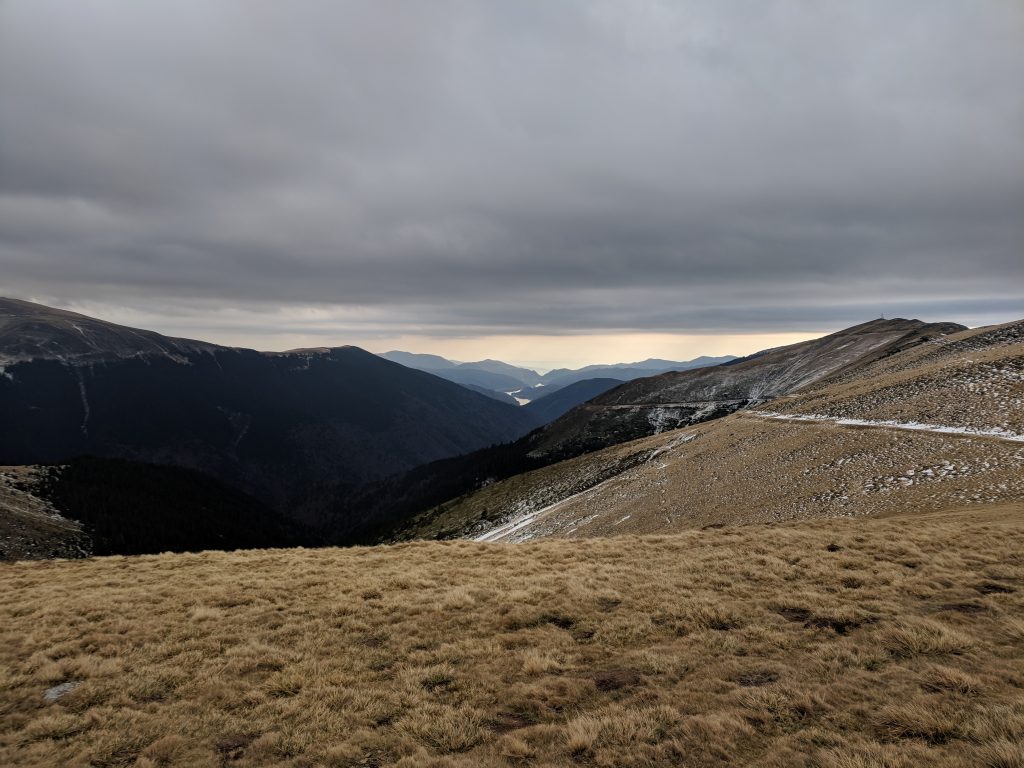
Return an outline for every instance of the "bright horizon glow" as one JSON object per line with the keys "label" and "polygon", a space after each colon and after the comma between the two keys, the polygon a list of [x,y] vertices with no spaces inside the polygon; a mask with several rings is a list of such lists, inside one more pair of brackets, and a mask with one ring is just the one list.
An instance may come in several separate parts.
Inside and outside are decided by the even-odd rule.
{"label": "bright horizon glow", "polygon": [[606,365],[637,362],[650,358],[685,361],[702,356],[746,355],[768,348],[791,344],[822,336],[833,331],[825,330],[818,332],[800,333],[704,335],[629,332],[617,333],[558,335],[492,335],[463,339],[405,336],[375,341],[369,351],[380,353],[395,350],[424,354],[435,354],[453,361],[470,362],[491,358],[544,373],[555,368],[580,368],[590,365]]}
{"label": "bright horizon glow", "polygon": [[[851,315],[847,320],[803,325],[795,320],[776,331],[746,332],[731,330],[692,332],[646,331],[627,329],[574,330],[555,333],[445,328],[439,331],[411,323],[408,317],[396,318],[383,311],[341,307],[241,305],[217,306],[206,303],[145,306],[139,303],[117,304],[102,302],[63,301],[49,296],[24,296],[25,300],[78,312],[97,319],[172,336],[201,340],[221,345],[273,351],[353,345],[374,353],[396,350],[413,353],[437,355],[453,361],[472,362],[490,358],[545,373],[551,369],[638,362],[650,358],[685,361],[701,356],[739,356],[824,336],[879,317]],[[1017,315],[998,310],[988,314],[937,316],[902,311],[896,306],[885,317],[915,317],[926,322],[951,321],[974,327],[1012,321]]]}

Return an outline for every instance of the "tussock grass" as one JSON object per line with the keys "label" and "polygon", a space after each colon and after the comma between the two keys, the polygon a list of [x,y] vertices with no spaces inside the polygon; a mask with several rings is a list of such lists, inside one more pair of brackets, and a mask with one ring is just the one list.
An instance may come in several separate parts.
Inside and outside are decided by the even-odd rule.
{"label": "tussock grass", "polygon": [[952,654],[960,654],[970,651],[974,640],[968,635],[950,628],[937,620],[916,619],[903,622],[886,633],[884,637],[885,647],[894,655],[902,657],[911,657],[924,655],[933,656],[940,656]]}
{"label": "tussock grass", "polygon": [[[909,517],[741,526],[673,535],[502,545],[420,543],[365,549],[257,551],[18,563],[0,568],[0,766],[387,766],[450,768],[477,766],[805,766],[809,768],[899,768],[924,765],[1024,767],[1024,509],[975,507],[969,511]],[[80,684],[52,703],[43,692],[69,680]]]}

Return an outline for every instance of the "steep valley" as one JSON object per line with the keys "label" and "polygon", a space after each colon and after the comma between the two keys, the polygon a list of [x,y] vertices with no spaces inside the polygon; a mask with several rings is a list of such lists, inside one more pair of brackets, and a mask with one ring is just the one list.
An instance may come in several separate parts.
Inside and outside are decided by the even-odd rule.
{"label": "steep valley", "polygon": [[[153,464],[202,472],[217,482],[198,482],[216,498],[224,498],[217,483],[254,498],[254,527],[262,506],[272,507],[284,523],[321,529],[339,499],[358,486],[427,463],[515,439],[537,426],[526,411],[432,375],[413,370],[351,346],[267,353],[169,337],[23,301],[0,298],[0,465],[62,464],[82,456],[136,462],[133,479],[153,473],[144,466]],[[332,528],[341,541],[364,522],[352,515]],[[225,547],[251,540],[240,529],[237,538],[227,537]],[[144,517],[149,506],[141,496],[136,514]],[[324,539],[313,536],[305,543],[320,543]]]}

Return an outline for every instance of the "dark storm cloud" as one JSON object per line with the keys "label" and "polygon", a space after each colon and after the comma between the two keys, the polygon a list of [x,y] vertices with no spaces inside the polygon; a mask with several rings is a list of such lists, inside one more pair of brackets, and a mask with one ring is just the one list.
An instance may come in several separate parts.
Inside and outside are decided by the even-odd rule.
{"label": "dark storm cloud", "polygon": [[758,2],[342,2],[9,0],[0,3],[0,291],[12,294],[155,306],[322,304],[366,308],[375,326],[419,324],[425,330],[777,330],[859,320],[880,310],[953,319],[1021,315],[1024,278],[1024,10],[1013,0]]}

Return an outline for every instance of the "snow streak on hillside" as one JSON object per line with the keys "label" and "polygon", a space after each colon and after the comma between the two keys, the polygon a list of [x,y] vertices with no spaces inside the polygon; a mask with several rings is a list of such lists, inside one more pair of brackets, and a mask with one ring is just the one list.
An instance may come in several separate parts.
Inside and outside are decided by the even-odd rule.
{"label": "snow streak on hillside", "polygon": [[768,411],[750,411],[749,414],[765,418],[794,421],[828,422],[842,426],[873,427],[952,434],[958,434],[993,438],[1015,442],[1024,442],[1024,435],[1000,428],[987,429],[915,422],[903,422],[892,420],[876,420],[836,417],[818,414],[787,414]]}

